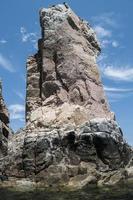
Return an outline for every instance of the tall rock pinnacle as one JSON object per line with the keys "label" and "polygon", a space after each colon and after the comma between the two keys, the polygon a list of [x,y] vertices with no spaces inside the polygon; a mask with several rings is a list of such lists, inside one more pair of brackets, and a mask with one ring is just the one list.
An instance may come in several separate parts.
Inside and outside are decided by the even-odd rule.
{"label": "tall rock pinnacle", "polygon": [[[0,174],[1,180],[8,179],[8,185],[18,186],[18,183],[38,186],[45,187],[66,187],[78,189],[93,183],[98,185],[111,184],[116,184],[131,178],[133,173],[133,151],[123,138],[123,133],[110,110],[105,96],[98,69],[96,62],[97,57],[100,52],[100,48],[93,30],[88,24],[75,15],[75,13],[66,5],[59,5],[46,9],[40,10],[40,20],[42,31],[42,37],[38,43],[38,50],[37,54],[28,58],[27,63],[27,84],[26,115],[27,123],[25,128],[21,129],[17,134],[13,134],[9,140],[8,146],[8,150],[0,159]],[[5,111],[1,121],[8,125],[8,116]],[[0,111],[3,111],[3,106]]]}
{"label": "tall rock pinnacle", "polygon": [[86,22],[81,19],[65,4],[63,5],[59,5],[46,9],[42,9],[40,12],[40,20],[42,32],[42,37],[38,43],[39,48],[38,53],[34,56],[29,57],[27,64],[27,110],[26,108],[27,121],[32,122],[39,122],[43,124],[58,124],[58,125],[70,123],[78,125],[84,122],[97,117],[101,117],[109,119],[114,117],[109,110],[106,98],[104,94],[103,88],[100,77],[98,68],[96,63],[96,59],[101,50],[94,31]]}

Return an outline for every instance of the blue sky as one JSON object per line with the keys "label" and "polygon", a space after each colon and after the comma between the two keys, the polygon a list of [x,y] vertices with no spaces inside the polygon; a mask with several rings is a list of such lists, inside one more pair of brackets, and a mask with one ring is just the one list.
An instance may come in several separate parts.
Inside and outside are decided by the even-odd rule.
{"label": "blue sky", "polygon": [[[124,131],[125,137],[130,144],[133,144],[133,55],[132,57],[133,49],[133,23],[132,25],[133,14],[132,10],[133,6],[133,0],[113,0],[109,1],[105,0],[65,0],[79,16],[88,21],[95,30],[101,43],[102,49],[102,54],[98,59],[98,63],[100,67],[102,78],[107,96],[108,96],[111,110],[115,112],[117,120]],[[11,119],[11,127],[16,130],[24,125],[24,115],[25,93],[25,88],[26,60],[28,56],[36,52],[36,42],[40,36],[39,15],[38,13],[40,8],[63,2],[59,0],[24,0],[20,1],[16,0],[1,0],[0,5],[0,76],[3,81],[3,92],[6,103],[10,111]]]}

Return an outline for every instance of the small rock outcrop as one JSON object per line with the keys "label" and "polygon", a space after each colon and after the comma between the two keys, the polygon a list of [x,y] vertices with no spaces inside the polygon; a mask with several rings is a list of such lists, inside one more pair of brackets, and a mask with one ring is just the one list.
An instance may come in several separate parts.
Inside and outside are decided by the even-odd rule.
{"label": "small rock outcrop", "polygon": [[9,113],[4,101],[2,94],[2,82],[0,82],[0,158],[7,155],[8,145],[8,137],[10,132],[9,125]]}
{"label": "small rock outcrop", "polygon": [[27,63],[27,83],[26,106],[26,127],[18,133],[13,135],[8,144],[8,153],[0,159],[0,172],[9,178],[8,184],[21,179],[27,180],[38,184],[42,184],[47,187],[63,185],[72,188],[81,188],[90,183],[101,184],[114,184],[126,179],[133,177],[133,151],[123,138],[123,134],[121,129],[115,120],[114,114],[110,111],[100,78],[100,74],[96,63],[96,59],[100,52],[100,47],[94,31],[87,22],[81,19],[65,4],[51,7],[47,9],[41,9],[40,14],[40,20],[42,32],[42,37],[38,42],[38,53],[28,58]]}

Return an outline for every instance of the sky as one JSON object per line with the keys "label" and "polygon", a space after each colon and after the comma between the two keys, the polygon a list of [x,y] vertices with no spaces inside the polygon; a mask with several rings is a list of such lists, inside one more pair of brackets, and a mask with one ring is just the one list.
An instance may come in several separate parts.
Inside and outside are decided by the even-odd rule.
{"label": "sky", "polygon": [[[105,91],[108,98],[111,110],[116,113],[116,118],[124,133],[125,139],[133,146],[133,54],[133,22],[132,24],[133,14],[132,10],[133,6],[133,0],[113,0],[109,1],[105,0],[66,0],[65,2],[75,11],[77,15],[89,22],[94,29],[101,44],[102,52],[97,61],[98,63]],[[0,3],[0,76],[3,82],[3,95],[10,112],[11,126],[15,131],[24,126],[25,122],[25,99],[26,77],[26,60],[28,56],[36,53],[37,49],[37,41],[40,37],[39,13],[39,9],[64,2],[60,0],[11,0],[1,0]]]}

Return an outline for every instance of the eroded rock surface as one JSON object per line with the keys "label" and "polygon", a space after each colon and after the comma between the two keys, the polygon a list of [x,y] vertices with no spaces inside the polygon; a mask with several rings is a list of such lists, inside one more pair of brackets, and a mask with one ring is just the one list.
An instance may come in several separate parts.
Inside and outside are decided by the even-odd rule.
{"label": "eroded rock surface", "polygon": [[25,178],[30,178],[31,181],[38,183],[42,183],[46,187],[61,185],[77,188],[80,188],[90,183],[100,184],[113,184],[124,180],[132,174],[131,167],[127,171],[125,167],[127,167],[132,158],[132,149],[123,139],[122,133],[120,128],[115,121],[102,118],[91,120],[80,126],[65,126],[61,128],[55,127],[43,128],[35,129],[31,131],[27,130],[22,131],[11,139],[9,143],[8,155],[0,167],[1,171],[8,177]]}

